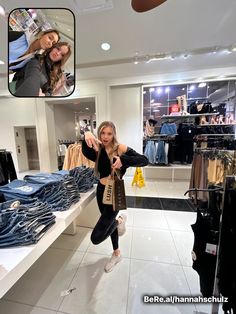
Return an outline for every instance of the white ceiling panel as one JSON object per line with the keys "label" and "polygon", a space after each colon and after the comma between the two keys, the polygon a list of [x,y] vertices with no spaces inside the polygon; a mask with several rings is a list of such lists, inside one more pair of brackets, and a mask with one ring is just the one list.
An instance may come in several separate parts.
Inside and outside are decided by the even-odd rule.
{"label": "white ceiling panel", "polygon": [[[236,45],[236,21],[235,17],[236,7],[236,0],[168,0],[159,7],[144,13],[136,13],[131,6],[131,0],[115,0],[111,1],[99,0],[67,0],[67,2],[60,0],[55,1],[51,0],[32,1],[22,0],[21,7],[33,7],[38,2],[37,7],[60,8],[64,7],[68,8],[74,13],[76,20],[76,62],[78,70],[78,77],[82,79],[109,77],[117,77],[183,71],[189,71],[202,68],[212,69],[218,67],[227,67],[236,66],[236,52],[230,54],[218,54],[214,56],[210,53],[191,57],[185,60],[178,58],[174,60],[164,60],[149,63],[143,62],[135,66],[132,62],[136,55],[144,57],[162,53],[167,54],[178,52],[187,52],[210,47],[219,47]],[[0,60],[6,60],[7,46],[7,27],[5,18],[0,17],[0,27],[2,43],[0,54]],[[65,32],[68,27],[65,16],[55,16],[50,17],[58,26],[61,32]],[[1,1],[8,12],[14,8],[18,7],[18,1]],[[100,49],[101,42],[110,42],[111,50],[106,52]],[[6,65],[0,65],[0,74],[6,74]],[[80,14],[92,8],[95,10],[90,10],[89,14]],[[105,62],[109,65],[102,66]]]}

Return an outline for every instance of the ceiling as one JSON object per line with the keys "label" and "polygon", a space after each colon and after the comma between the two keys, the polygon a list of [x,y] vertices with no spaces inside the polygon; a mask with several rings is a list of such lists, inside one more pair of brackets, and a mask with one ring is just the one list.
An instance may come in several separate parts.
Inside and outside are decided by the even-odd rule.
{"label": "ceiling", "polygon": [[[159,75],[163,73],[172,73],[176,75],[181,72],[203,69],[208,69],[211,77],[211,70],[216,68],[231,67],[236,67],[236,51],[230,54],[225,52],[212,54],[212,48],[217,47],[229,47],[236,44],[236,21],[235,17],[236,7],[236,0],[197,0],[168,0],[159,7],[144,13],[136,13],[131,6],[131,0],[67,0],[66,4],[64,0],[39,0],[37,7],[56,8],[68,8],[74,13],[76,21],[76,61],[77,75],[78,79],[117,78],[150,75]],[[1,47],[0,59],[6,62],[7,52],[7,19],[0,16],[0,25],[1,37],[5,44]],[[68,24],[68,16],[60,16],[56,12],[48,18],[56,23],[62,33]],[[145,63],[149,58],[157,54],[174,55],[178,56],[174,60],[168,59]],[[0,0],[0,4],[4,6],[7,12],[18,7],[18,0],[5,1]],[[111,50],[107,52],[101,50],[99,45],[103,42],[110,42]],[[31,7],[35,6],[36,1],[22,0],[21,7]],[[182,55],[206,50],[208,53],[195,54],[184,59]],[[7,73],[6,64],[0,66],[0,76]],[[139,64],[134,64],[135,56],[141,60]]]}
{"label": "ceiling", "polygon": [[48,103],[55,106],[61,106],[84,116],[97,113],[96,112],[95,105],[95,97],[87,97],[83,98],[79,98],[73,99],[67,98],[69,99],[64,98],[63,100],[58,99],[52,100],[51,99]]}

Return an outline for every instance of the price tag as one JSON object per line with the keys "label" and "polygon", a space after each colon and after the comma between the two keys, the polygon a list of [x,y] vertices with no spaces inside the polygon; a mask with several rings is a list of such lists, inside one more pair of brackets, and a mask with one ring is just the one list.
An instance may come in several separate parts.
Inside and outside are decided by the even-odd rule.
{"label": "price tag", "polygon": [[210,253],[208,254],[216,255],[217,253],[217,245],[208,243],[207,242],[205,252]]}

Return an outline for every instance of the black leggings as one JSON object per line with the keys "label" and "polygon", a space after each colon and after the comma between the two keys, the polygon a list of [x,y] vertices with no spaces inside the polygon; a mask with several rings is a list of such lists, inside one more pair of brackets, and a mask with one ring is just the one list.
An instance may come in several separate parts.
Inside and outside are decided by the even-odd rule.
{"label": "black leggings", "polygon": [[117,229],[118,221],[115,219],[118,213],[118,211],[113,211],[113,209],[112,205],[107,205],[102,203],[103,195],[105,187],[105,185],[102,185],[99,181],[97,188],[97,201],[99,209],[101,213],[101,215],[91,235],[91,240],[94,245],[98,244],[102,242],[110,236],[111,236],[112,245],[114,250],[118,249],[118,238],[119,238]]}

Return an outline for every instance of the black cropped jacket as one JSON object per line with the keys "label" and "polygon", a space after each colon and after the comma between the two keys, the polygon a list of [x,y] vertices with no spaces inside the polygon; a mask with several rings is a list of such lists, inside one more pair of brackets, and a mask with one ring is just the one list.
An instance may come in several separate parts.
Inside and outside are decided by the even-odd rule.
{"label": "black cropped jacket", "polygon": [[[120,157],[119,155],[122,165],[121,169],[120,167],[120,173],[122,177],[125,173],[128,167],[143,167],[147,165],[148,165],[148,161],[147,157],[136,152],[136,151],[129,147],[127,147],[127,151],[123,154]],[[100,178],[108,176],[111,172],[111,164],[109,159],[106,153],[101,153],[98,162],[98,170],[100,174]],[[88,147],[85,141],[83,141],[82,144],[82,152],[86,158],[87,158],[95,162],[97,158],[97,152],[92,148]],[[105,151],[104,147],[101,149]]]}

